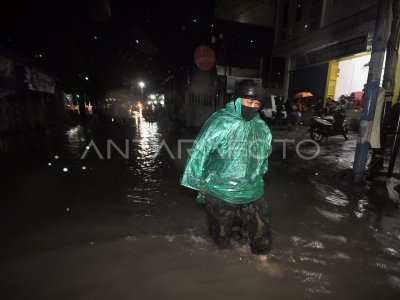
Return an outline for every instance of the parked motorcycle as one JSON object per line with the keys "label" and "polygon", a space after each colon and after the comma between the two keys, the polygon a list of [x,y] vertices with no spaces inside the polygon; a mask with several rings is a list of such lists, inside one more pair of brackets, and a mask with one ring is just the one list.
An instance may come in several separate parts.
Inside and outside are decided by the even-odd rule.
{"label": "parked motorcycle", "polygon": [[338,108],[333,111],[332,116],[327,116],[323,117],[315,115],[311,118],[310,135],[314,141],[319,142],[325,137],[326,138],[329,136],[342,135],[347,141],[349,137],[348,125],[344,108]]}

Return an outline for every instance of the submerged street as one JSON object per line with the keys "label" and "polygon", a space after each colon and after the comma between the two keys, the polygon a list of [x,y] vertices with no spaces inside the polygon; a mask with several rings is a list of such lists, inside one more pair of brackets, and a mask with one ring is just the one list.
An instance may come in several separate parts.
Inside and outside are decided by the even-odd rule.
{"label": "submerged street", "polygon": [[17,1],[2,5],[0,55],[0,300],[162,300],[295,300],[391,300],[400,298],[400,0],[348,0],[344,1],[282,0],[143,1],[113,0],[69,1]]}
{"label": "submerged street", "polygon": [[[265,195],[270,207],[274,246],[267,262],[252,254],[246,242],[234,242],[231,250],[219,250],[209,236],[204,207],[195,202],[196,193],[179,185],[187,154],[178,159],[179,140],[192,140],[197,133],[188,129],[170,129],[164,124],[143,122],[136,124],[101,124],[75,125],[61,131],[54,129],[45,134],[31,135],[29,140],[11,138],[2,140],[2,163],[0,171],[1,225],[0,275],[1,297],[7,299],[242,299],[396,299],[400,293],[400,209],[378,190],[354,186],[349,176],[356,144],[356,133],[351,133],[349,142],[338,136],[321,142],[321,153],[314,160],[302,160],[295,152],[295,143],[288,144],[286,159],[282,158],[282,143],[273,143],[273,152],[269,161],[269,171],[265,177]],[[310,137],[305,126],[289,133],[272,128],[273,139],[293,139],[297,141]],[[113,148],[107,160],[107,139],[112,140],[124,153],[126,140],[135,142],[129,144],[129,158],[125,159]],[[101,159],[91,147],[84,159],[80,159],[92,140],[105,159]],[[159,151],[163,140],[167,146]],[[185,148],[190,148],[191,143],[184,143]]]}

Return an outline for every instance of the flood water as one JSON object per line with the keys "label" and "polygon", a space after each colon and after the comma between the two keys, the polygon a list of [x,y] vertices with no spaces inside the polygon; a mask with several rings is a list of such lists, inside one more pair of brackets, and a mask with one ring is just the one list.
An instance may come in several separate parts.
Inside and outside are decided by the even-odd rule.
{"label": "flood water", "polygon": [[[267,262],[252,254],[246,243],[236,243],[228,250],[219,250],[208,235],[204,207],[196,204],[194,192],[180,186],[179,181],[186,158],[186,148],[190,147],[190,142],[183,142],[180,150],[178,139],[193,139],[196,133],[185,130],[167,130],[164,124],[143,122],[129,126],[110,125],[104,126],[73,126],[62,132],[51,132],[28,140],[29,147],[20,145],[28,141],[4,140],[3,164],[0,171],[1,203],[0,293],[2,299],[273,299],[397,299],[400,294],[400,210],[379,192],[353,186],[346,170],[350,169],[355,147],[355,134],[345,143],[342,137],[335,137],[321,144],[321,153],[315,160],[301,160],[295,153],[295,143],[289,145],[286,159],[282,158],[282,145],[276,142],[270,161],[270,170],[265,177],[266,185],[265,194],[270,206],[273,228],[274,248]],[[274,131],[274,138],[308,138],[306,130],[289,133]],[[111,139],[129,158],[125,158],[112,146],[107,160],[107,139]],[[80,159],[91,140],[97,146],[98,154],[92,146],[84,159]],[[164,139],[167,147],[159,148]],[[130,148],[125,152],[125,141]],[[11,153],[18,153],[18,160]]]}

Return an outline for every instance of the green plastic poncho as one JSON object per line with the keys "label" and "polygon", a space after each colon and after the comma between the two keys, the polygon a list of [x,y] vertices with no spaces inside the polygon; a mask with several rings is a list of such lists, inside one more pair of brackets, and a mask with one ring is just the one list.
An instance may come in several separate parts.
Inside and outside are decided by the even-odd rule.
{"label": "green plastic poncho", "polygon": [[250,121],[244,120],[241,115],[241,97],[228,103],[225,108],[214,113],[204,124],[192,147],[190,156],[187,162],[181,182],[182,185],[196,190],[206,190],[213,196],[233,204],[243,204],[255,201],[264,195],[264,184],[263,175],[268,171],[268,156],[271,145],[272,136],[268,127],[258,114]]}

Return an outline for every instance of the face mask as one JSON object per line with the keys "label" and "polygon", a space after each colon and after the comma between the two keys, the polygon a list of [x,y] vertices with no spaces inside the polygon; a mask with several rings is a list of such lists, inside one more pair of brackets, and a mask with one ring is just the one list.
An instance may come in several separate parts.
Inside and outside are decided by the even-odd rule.
{"label": "face mask", "polygon": [[259,109],[260,108],[255,108],[242,105],[241,108],[241,114],[243,118],[244,119],[248,121],[249,121],[254,118]]}

